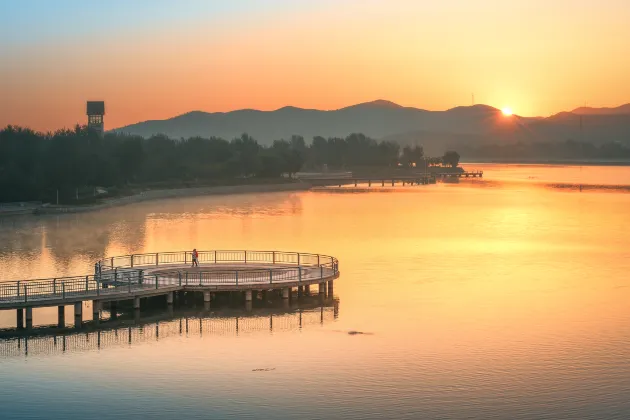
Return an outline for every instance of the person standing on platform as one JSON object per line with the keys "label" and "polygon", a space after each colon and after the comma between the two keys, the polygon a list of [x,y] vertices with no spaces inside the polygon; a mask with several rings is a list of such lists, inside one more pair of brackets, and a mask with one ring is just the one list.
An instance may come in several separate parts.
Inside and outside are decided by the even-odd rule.
{"label": "person standing on platform", "polygon": [[192,266],[195,267],[195,266],[198,267],[198,253],[195,247],[192,252]]}

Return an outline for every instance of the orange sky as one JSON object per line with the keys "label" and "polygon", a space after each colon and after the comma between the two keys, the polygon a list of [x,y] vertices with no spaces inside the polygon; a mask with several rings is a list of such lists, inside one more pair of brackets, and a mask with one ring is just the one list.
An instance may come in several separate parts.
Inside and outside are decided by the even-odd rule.
{"label": "orange sky", "polygon": [[61,16],[58,9],[35,11],[19,7],[37,0],[26,0],[15,5],[0,4],[0,38],[9,39],[0,46],[0,125],[19,124],[45,131],[85,121],[85,100],[106,100],[106,129],[150,119],[163,119],[193,110],[226,111],[243,108],[270,110],[287,105],[328,110],[380,98],[415,107],[436,110],[470,104],[473,91],[477,103],[510,108],[522,116],[547,115],[581,106],[616,106],[630,101],[630,4],[627,0],[479,1],[449,0],[434,2],[403,0],[357,0],[312,2],[276,0],[238,3],[240,7],[192,1],[184,5],[161,0],[151,12],[123,4],[80,6],[62,0],[58,6],[70,8]]}

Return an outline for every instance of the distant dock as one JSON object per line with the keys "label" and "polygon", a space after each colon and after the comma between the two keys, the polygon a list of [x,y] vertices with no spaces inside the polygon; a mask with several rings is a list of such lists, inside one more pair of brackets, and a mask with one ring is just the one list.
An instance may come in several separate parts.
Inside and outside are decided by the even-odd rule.
{"label": "distant dock", "polygon": [[366,184],[370,187],[373,185],[390,186],[394,186],[398,185],[407,186],[435,184],[437,179],[454,178],[483,178],[483,171],[462,171],[460,172],[425,173],[409,175],[389,176],[378,175],[372,176],[355,176],[351,173],[344,173],[339,175],[311,174],[300,176],[300,180],[307,182],[314,186],[320,187],[325,186],[334,186],[353,185]]}

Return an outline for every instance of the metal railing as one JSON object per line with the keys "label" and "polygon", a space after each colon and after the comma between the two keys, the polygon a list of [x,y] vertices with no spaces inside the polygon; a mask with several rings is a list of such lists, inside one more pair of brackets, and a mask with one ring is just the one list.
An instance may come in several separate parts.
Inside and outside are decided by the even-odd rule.
{"label": "metal railing", "polygon": [[[203,264],[240,263],[281,264],[288,265],[337,267],[338,263],[337,259],[331,256],[318,254],[291,252],[275,251],[227,250],[214,250],[212,251],[198,251],[198,263]],[[100,261],[101,267],[106,271],[118,268],[133,268],[170,265],[192,264],[192,251],[180,251],[178,252],[170,252],[138,254],[110,257]]]}
{"label": "metal railing", "polygon": [[[192,253],[187,251],[144,254],[111,257],[100,261],[101,270],[93,275],[0,282],[0,305],[42,303],[47,300],[87,300],[109,295],[125,293],[129,294],[143,290],[177,286],[230,286],[304,282],[308,282],[338,275],[338,260],[334,257],[317,254],[271,251],[200,251],[198,259],[201,265],[199,271],[190,272],[173,266],[192,263]],[[236,263],[256,265],[251,268],[234,268],[216,269],[222,264],[227,265]],[[162,267],[172,266],[174,270],[153,274],[144,273],[155,266]],[[212,270],[203,270],[204,266],[208,267],[213,266]],[[269,268],[261,268],[260,265],[269,265]]]}
{"label": "metal railing", "polygon": [[148,287],[142,283],[143,270],[120,270],[116,269],[100,275],[94,275],[26,280],[0,283],[0,303],[21,302],[25,303],[46,300],[63,300],[81,297],[95,296],[134,291]]}

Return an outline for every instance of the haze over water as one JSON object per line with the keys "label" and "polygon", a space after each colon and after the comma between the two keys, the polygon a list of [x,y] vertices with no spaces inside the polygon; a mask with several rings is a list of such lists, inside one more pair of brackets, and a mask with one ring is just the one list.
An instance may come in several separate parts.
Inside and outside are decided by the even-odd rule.
{"label": "haze over water", "polygon": [[[325,253],[339,258],[341,275],[334,285],[340,308],[336,318],[327,313],[324,322],[309,312],[301,329],[294,315],[279,315],[280,327],[270,332],[265,316],[242,321],[245,328],[238,332],[227,326],[218,333],[162,334],[158,340],[141,331],[137,342],[68,352],[53,350],[31,354],[15,353],[15,341],[0,340],[0,370],[4,384],[0,399],[3,419],[23,417],[70,418],[174,418],[270,418],[585,419],[627,419],[630,415],[630,324],[628,274],[630,270],[630,196],[623,187],[630,185],[630,167],[480,165],[486,172],[485,180],[392,189],[377,186],[313,192],[207,197],[149,202],[78,215],[0,219],[0,280],[90,274],[97,258],[120,254],[197,249],[270,249]],[[34,310],[34,324],[56,323],[56,308]],[[14,326],[15,311],[0,312],[0,328]],[[232,323],[236,316],[221,317],[218,322]],[[578,184],[599,186],[578,191]],[[371,334],[349,335],[349,330]]]}

